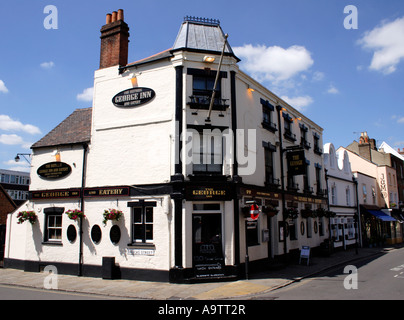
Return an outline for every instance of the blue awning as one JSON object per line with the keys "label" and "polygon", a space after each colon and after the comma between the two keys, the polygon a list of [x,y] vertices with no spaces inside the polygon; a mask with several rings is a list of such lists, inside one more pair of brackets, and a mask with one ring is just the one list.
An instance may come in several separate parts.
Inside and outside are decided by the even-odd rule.
{"label": "blue awning", "polygon": [[397,221],[396,219],[388,215],[381,211],[373,210],[367,210],[369,213],[373,215],[377,218],[383,221]]}

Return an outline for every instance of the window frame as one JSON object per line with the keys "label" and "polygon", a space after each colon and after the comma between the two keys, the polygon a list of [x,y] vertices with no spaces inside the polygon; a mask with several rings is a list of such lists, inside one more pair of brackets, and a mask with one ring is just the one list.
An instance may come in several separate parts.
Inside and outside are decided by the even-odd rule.
{"label": "window frame", "polygon": [[[157,201],[148,201],[141,200],[134,202],[128,202],[128,205],[131,209],[131,242],[127,245],[153,245],[154,241],[154,209],[157,205]],[[140,209],[140,220],[135,218],[136,209]],[[151,209],[151,220],[147,218],[148,213],[147,211]],[[151,233],[151,237],[148,237],[147,233],[148,231],[148,225],[150,227],[149,232]],[[141,236],[140,238],[137,233],[138,231]]]}
{"label": "window frame", "polygon": [[[44,226],[45,226],[43,243],[48,244],[62,244],[63,232],[63,215],[65,208],[61,207],[50,207],[43,210],[44,214]],[[60,237],[56,238],[52,237],[50,233],[52,231],[56,231],[60,232]],[[51,227],[50,225],[50,219],[53,218],[54,222]],[[60,219],[60,223],[56,223],[58,219],[59,221]]]}

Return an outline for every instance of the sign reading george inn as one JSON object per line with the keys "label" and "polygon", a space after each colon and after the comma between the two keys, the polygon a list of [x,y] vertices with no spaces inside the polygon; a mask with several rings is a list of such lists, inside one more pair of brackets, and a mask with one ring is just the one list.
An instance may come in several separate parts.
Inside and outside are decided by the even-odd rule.
{"label": "sign reading george inn", "polygon": [[113,97],[112,102],[115,106],[120,107],[132,107],[139,106],[148,102],[152,100],[155,96],[155,91],[149,88],[138,87],[140,88],[136,88],[125,90],[117,94]]}

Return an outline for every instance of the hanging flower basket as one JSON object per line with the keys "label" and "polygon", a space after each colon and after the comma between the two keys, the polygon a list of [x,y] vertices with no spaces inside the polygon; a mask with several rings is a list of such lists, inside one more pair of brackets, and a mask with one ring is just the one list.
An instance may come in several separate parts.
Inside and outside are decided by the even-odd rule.
{"label": "hanging flower basket", "polygon": [[107,209],[109,210],[104,210],[103,216],[104,218],[103,223],[105,226],[108,220],[112,220],[119,221],[119,220],[122,216],[123,215],[122,211],[115,209]]}
{"label": "hanging flower basket", "polygon": [[317,208],[315,211],[315,212],[318,218],[319,217],[324,217],[326,215],[326,211],[325,209],[320,207],[321,208]]}
{"label": "hanging flower basket", "polygon": [[269,217],[273,217],[280,211],[278,210],[274,207],[270,205],[271,206],[264,206],[262,207],[262,211],[265,215],[266,213]]}
{"label": "hanging flower basket", "polygon": [[291,219],[295,219],[297,218],[299,213],[297,208],[293,207],[289,208],[287,208],[284,213],[283,216],[284,214],[284,219],[290,218]]}
{"label": "hanging flower basket", "polygon": [[336,216],[336,213],[331,211],[326,211],[325,213],[325,217],[330,218],[332,218]]}
{"label": "hanging flower basket", "polygon": [[303,209],[302,211],[301,209],[301,214],[303,218],[305,218],[314,217],[313,212],[313,210],[309,209]]}
{"label": "hanging flower basket", "polygon": [[77,209],[73,209],[75,210],[70,210],[66,211],[67,216],[68,214],[69,219],[77,221],[75,220],[78,220],[80,218],[84,218],[85,216],[83,212]]}
{"label": "hanging flower basket", "polygon": [[18,221],[17,224],[21,224],[26,221],[29,221],[32,225],[36,223],[37,219],[37,216],[34,211],[22,211],[18,213],[17,217]]}

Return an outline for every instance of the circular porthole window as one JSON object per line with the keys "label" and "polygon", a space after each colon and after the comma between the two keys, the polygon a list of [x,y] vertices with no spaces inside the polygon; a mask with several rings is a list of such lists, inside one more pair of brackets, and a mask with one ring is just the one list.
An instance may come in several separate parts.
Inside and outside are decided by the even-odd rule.
{"label": "circular porthole window", "polygon": [[70,243],[72,243],[76,240],[77,236],[77,232],[75,226],[71,224],[67,229],[67,238]]}
{"label": "circular porthole window", "polygon": [[111,242],[115,245],[119,243],[121,236],[121,234],[120,227],[116,225],[113,225],[110,230],[110,238]]}
{"label": "circular porthole window", "polygon": [[101,241],[102,232],[100,227],[98,225],[94,225],[91,230],[91,238],[94,243],[97,244]]}

